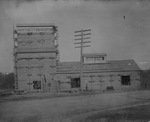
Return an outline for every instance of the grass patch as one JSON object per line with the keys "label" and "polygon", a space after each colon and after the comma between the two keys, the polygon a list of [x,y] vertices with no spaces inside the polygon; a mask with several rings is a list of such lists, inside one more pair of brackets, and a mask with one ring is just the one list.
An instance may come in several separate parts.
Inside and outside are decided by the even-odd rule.
{"label": "grass patch", "polygon": [[102,112],[97,112],[96,114],[92,114],[81,120],[79,121],[82,122],[143,122],[147,121],[146,122],[150,121],[150,106],[142,106],[138,107],[128,108],[117,110],[113,110]]}

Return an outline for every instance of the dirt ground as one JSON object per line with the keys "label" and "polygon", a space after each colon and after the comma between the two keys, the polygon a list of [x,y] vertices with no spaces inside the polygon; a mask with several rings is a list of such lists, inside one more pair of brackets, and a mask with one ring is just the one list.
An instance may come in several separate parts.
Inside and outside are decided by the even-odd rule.
{"label": "dirt ground", "polygon": [[[105,122],[109,121],[112,119],[107,120],[106,118],[110,118],[113,117],[112,113],[115,113],[115,115],[122,116],[132,115],[136,109],[131,109],[134,108],[138,108],[139,113],[137,111],[136,115],[140,116],[139,112],[143,113],[146,112],[150,115],[147,111],[150,110],[150,109],[139,108],[141,106],[149,106],[144,108],[150,108],[150,90],[140,91],[139,91],[115,93],[95,94],[89,95],[71,96],[65,97],[61,97],[41,99],[24,100],[14,101],[0,102],[0,122],[89,122],[96,122],[100,121]],[[131,120],[130,116],[125,118],[130,118]],[[117,121],[121,121],[118,118]],[[116,113],[116,111],[118,112],[120,113]],[[147,115],[143,115],[144,117]],[[148,121],[148,117],[146,121]],[[132,111],[131,113],[129,112]],[[144,122],[144,118],[143,121]]]}

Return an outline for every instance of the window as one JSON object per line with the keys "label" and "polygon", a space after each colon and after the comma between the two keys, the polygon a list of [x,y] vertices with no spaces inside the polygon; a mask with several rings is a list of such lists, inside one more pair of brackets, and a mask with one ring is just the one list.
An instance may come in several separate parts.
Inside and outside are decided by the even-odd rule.
{"label": "window", "polygon": [[88,57],[86,57],[86,61],[88,61]]}
{"label": "window", "polygon": [[131,85],[130,80],[130,76],[121,76],[121,84],[124,85]]}
{"label": "window", "polygon": [[102,57],[102,60],[104,60],[104,57]]}
{"label": "window", "polygon": [[33,88],[36,89],[41,89],[41,81],[33,81]]}
{"label": "window", "polygon": [[71,88],[79,88],[80,86],[80,78],[72,78],[71,81]]}

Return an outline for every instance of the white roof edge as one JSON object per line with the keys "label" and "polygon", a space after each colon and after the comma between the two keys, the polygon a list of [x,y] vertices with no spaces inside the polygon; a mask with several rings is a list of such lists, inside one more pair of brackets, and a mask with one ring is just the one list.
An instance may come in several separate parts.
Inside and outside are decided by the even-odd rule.
{"label": "white roof edge", "polygon": [[91,53],[87,54],[83,54],[83,56],[107,56],[107,54],[105,53]]}
{"label": "white roof edge", "polygon": [[28,26],[26,27],[31,26],[37,27],[46,26],[55,26],[55,24],[53,23],[20,23],[16,24],[16,27],[22,26],[21,27],[23,26],[24,27]]}

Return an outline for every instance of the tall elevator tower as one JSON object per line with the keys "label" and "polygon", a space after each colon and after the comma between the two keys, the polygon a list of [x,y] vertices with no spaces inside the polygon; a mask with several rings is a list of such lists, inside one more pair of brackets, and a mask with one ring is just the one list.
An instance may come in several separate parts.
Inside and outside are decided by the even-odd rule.
{"label": "tall elevator tower", "polygon": [[58,45],[57,40],[58,34],[57,27],[53,24],[17,24],[15,28],[14,29],[14,33],[13,38],[14,36],[14,61],[15,83],[15,88],[21,90],[25,90],[30,92],[35,91],[44,91],[42,92],[51,91],[49,92],[57,91],[57,82],[54,80],[56,68],[58,64],[59,58]]}

